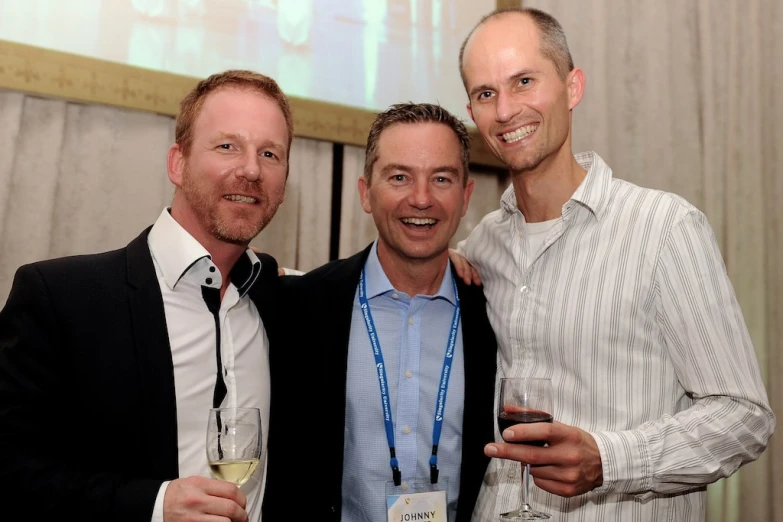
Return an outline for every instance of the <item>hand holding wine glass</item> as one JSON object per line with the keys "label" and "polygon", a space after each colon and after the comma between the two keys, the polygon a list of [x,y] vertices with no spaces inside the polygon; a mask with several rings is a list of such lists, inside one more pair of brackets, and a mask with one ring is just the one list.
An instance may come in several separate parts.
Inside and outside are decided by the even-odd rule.
{"label": "hand holding wine glass", "polygon": [[[501,434],[506,429],[520,423],[527,424],[545,422],[553,423],[551,381],[547,379],[531,378],[502,378],[501,383],[497,414],[498,428]],[[529,503],[530,467],[527,463],[523,468],[520,506],[516,509],[499,515],[502,520],[535,520],[552,518],[548,514],[534,510]],[[541,446],[545,445],[546,441],[525,441],[520,443]]]}
{"label": "hand holding wine glass", "polygon": [[260,411],[258,408],[212,408],[209,413],[207,433],[207,443],[206,447],[208,463],[215,478],[232,483],[239,487],[243,485],[253,474],[260,464],[262,449],[262,437]]}

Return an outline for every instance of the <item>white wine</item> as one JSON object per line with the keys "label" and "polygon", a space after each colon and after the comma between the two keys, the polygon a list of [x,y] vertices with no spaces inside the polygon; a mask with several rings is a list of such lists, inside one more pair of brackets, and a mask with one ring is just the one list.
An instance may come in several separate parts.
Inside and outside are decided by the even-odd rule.
{"label": "white wine", "polygon": [[217,479],[234,483],[238,486],[243,485],[252,475],[259,465],[259,459],[248,459],[244,460],[235,460],[212,462],[208,463],[213,474]]}

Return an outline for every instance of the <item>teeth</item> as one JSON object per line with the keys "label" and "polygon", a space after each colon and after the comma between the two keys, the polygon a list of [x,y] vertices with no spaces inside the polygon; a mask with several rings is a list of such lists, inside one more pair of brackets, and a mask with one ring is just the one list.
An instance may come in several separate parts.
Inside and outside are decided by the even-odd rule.
{"label": "teeth", "polygon": [[246,196],[238,195],[225,195],[224,198],[231,201],[247,203],[254,203],[257,201],[256,198]]}
{"label": "teeth", "polygon": [[426,218],[402,218],[402,222],[406,224],[421,225],[419,226],[428,225],[433,225],[436,223],[436,219]]}
{"label": "teeth", "polygon": [[502,135],[502,136],[507,143],[512,143],[518,141],[522,139],[536,130],[537,125],[528,125],[520,128],[512,132],[506,133]]}

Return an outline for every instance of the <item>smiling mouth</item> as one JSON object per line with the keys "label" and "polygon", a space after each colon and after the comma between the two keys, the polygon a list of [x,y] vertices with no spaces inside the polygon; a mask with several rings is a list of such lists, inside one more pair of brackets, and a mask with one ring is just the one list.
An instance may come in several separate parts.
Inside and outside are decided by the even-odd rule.
{"label": "smiling mouth", "polygon": [[401,220],[403,224],[416,227],[414,228],[430,228],[436,224],[438,220],[431,218],[402,218]]}
{"label": "smiling mouth", "polygon": [[514,131],[501,134],[503,140],[507,143],[513,143],[521,140],[533,133],[538,128],[538,124],[533,124],[529,125],[526,125],[519,128]]}
{"label": "smiling mouth", "polygon": [[223,198],[230,201],[235,202],[248,203],[252,204],[257,202],[257,199],[253,197],[241,195],[224,195]]}

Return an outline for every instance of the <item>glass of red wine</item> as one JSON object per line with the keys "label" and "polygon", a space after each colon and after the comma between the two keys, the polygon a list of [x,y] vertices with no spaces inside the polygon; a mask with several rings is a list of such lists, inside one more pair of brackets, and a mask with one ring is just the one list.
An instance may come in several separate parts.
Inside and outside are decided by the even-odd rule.
{"label": "glass of red wine", "polygon": [[[518,424],[527,424],[553,421],[552,408],[552,389],[550,379],[538,378],[501,378],[497,417],[498,428],[501,435],[505,429]],[[500,515],[501,520],[531,520],[550,519],[550,515],[533,509],[529,503],[530,477],[530,467],[528,463],[522,469],[521,500],[518,508]],[[520,443],[540,446],[544,446],[547,441],[525,441]]]}

